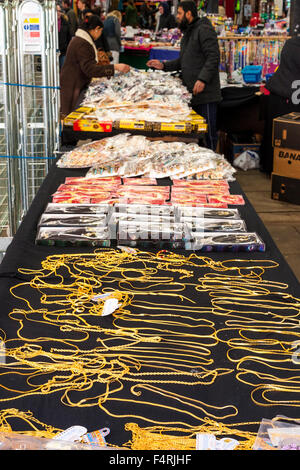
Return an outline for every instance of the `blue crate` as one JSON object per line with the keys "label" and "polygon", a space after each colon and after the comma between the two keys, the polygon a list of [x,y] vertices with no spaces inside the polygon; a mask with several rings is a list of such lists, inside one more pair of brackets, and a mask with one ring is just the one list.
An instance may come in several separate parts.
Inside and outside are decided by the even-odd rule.
{"label": "blue crate", "polygon": [[242,71],[243,79],[245,83],[258,83],[261,81],[262,71],[262,66],[247,65]]}
{"label": "blue crate", "polygon": [[266,74],[265,76],[265,80],[266,82],[275,74],[273,73],[268,73],[270,74]]}

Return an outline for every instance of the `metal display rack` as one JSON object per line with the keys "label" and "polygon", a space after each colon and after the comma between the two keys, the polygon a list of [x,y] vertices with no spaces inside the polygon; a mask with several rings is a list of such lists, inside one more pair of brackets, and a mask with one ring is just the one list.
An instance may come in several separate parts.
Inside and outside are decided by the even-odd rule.
{"label": "metal display rack", "polygon": [[59,102],[60,98],[59,89],[58,41],[56,4],[51,0],[29,0],[17,1],[0,0],[0,225],[1,237],[13,236],[21,222],[48,171],[55,153],[59,151],[60,139]]}

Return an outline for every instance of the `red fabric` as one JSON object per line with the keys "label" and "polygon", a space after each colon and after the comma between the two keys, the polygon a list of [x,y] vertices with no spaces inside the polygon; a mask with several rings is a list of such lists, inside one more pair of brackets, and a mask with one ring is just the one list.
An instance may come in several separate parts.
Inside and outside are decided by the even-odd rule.
{"label": "red fabric", "polygon": [[226,0],[226,7],[225,5],[226,12],[226,16],[229,17],[234,18],[235,12],[235,0]]}

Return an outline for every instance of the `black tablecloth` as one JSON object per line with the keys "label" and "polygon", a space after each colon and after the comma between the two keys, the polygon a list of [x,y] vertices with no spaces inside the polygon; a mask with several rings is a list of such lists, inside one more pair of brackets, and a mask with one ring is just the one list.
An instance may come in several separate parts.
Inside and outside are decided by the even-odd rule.
{"label": "black tablecloth", "polygon": [[[7,251],[0,268],[1,284],[1,308],[0,327],[6,334],[6,339],[16,338],[17,322],[8,316],[14,308],[27,308],[24,303],[11,295],[8,289],[25,280],[29,277],[19,272],[17,268],[39,269],[42,259],[52,254],[75,253],[90,253],[93,248],[70,248],[35,246],[36,229],[39,218],[59,185],[64,182],[66,176],[82,176],[86,171],[60,169],[53,164],[12,242]],[[125,417],[115,418],[107,415],[97,407],[69,407],[60,402],[62,392],[57,391],[56,393],[31,395],[1,403],[1,408],[14,408],[25,411],[30,410],[37,419],[44,423],[62,429],[78,424],[87,427],[89,432],[107,426],[112,430],[107,439],[112,444],[121,445],[131,439],[131,433],[124,430],[125,423],[136,422],[142,427],[151,426],[151,422]],[[239,412],[237,416],[226,419],[226,423],[260,422],[262,418],[272,418],[278,414],[297,417],[297,407],[271,406],[257,406],[250,399],[251,388],[237,380],[232,373],[222,377],[210,386],[187,387],[184,391],[193,399],[206,401],[218,406],[233,404],[238,407]],[[243,194],[246,202],[246,206],[238,206],[249,231],[257,232],[266,244],[266,253],[207,253],[202,255],[215,260],[235,259],[246,260],[272,260],[279,263],[279,267],[267,270],[263,278],[270,280],[287,283],[289,287],[287,292],[296,296],[300,294],[299,284],[271,237],[237,182],[230,183],[232,194]],[[51,337],[53,329],[47,325],[31,323],[25,330],[28,341],[23,341],[28,344],[38,337]],[[229,367],[233,369],[235,365],[226,359],[226,345],[221,343],[212,351],[216,367]],[[146,416],[151,416],[154,421],[173,421],[173,412],[164,408],[155,408],[155,412],[147,406],[144,410]],[[208,293],[195,294],[194,290],[188,286],[184,295],[193,299],[199,306],[210,306],[210,301]],[[30,296],[30,301],[37,309],[41,307],[39,294],[28,287],[24,287],[18,292],[20,296]],[[119,402],[112,408],[119,414],[135,414],[136,405]],[[11,386],[14,390],[18,389],[22,380],[15,374]],[[172,401],[156,395],[155,401],[174,406]],[[221,316],[214,320],[218,328],[223,327],[226,319]],[[128,383],[119,396],[132,397]],[[110,328],[112,324],[111,316],[102,319],[104,327]],[[140,400],[153,400],[153,394],[144,391]],[[99,346],[94,337],[85,347],[92,348]],[[204,268],[196,268],[195,279],[206,272]],[[24,426],[16,421],[14,431],[23,430]],[[195,420],[185,415],[185,420],[195,426]],[[170,389],[176,393],[180,390],[175,383]],[[0,388],[0,399],[8,394]],[[258,426],[253,426],[252,431],[258,431]],[[201,410],[192,410],[201,416]],[[181,407],[180,402],[175,402],[175,406]],[[165,179],[161,184],[170,184]],[[186,255],[190,252],[177,251]],[[79,398],[86,396],[83,391]],[[176,366],[176,357],[173,364]]]}

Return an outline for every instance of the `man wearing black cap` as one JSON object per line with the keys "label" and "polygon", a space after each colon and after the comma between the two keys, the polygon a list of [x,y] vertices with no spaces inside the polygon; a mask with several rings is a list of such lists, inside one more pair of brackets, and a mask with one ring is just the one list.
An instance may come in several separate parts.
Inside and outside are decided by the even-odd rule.
{"label": "man wearing black cap", "polygon": [[183,1],[178,5],[177,16],[177,22],[179,27],[183,33],[180,49],[180,55],[178,59],[162,62],[156,59],[148,61],[147,66],[166,71],[181,71],[183,83],[192,95],[191,105],[194,111],[206,119],[208,126],[208,131],[206,137],[207,146],[213,150],[216,149],[218,137],[217,134],[217,110],[218,104],[221,100],[221,94],[219,72],[220,55],[217,35],[210,21],[205,17],[199,18],[196,5],[193,1]]}

